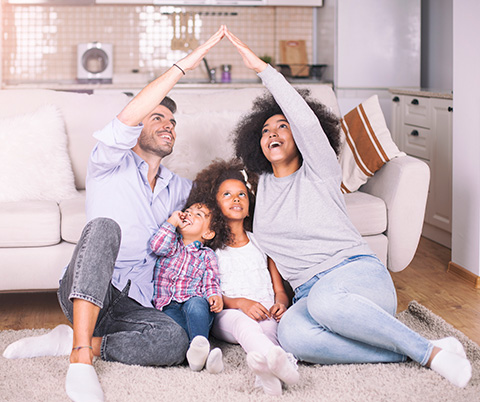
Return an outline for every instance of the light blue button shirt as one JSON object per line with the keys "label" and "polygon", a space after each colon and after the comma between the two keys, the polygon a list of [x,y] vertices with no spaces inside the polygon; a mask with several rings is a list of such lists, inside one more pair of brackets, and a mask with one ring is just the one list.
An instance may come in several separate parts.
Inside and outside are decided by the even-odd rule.
{"label": "light blue button shirt", "polygon": [[135,145],[143,126],[129,127],[116,118],[104,128],[94,133],[94,137],[99,141],[92,152],[88,167],[86,186],[87,190],[86,205],[87,222],[100,216],[113,219],[120,225],[122,233],[121,245],[112,280],[113,285],[121,291],[130,279],[131,281],[129,296],[145,306],[152,307],[153,287],[153,273],[156,257],[149,248],[149,240],[157,231],[162,223],[175,211],[183,208],[191,188],[191,181],[177,176],[162,165],[158,171],[156,184],[153,193],[147,179],[148,164],[130,149]]}

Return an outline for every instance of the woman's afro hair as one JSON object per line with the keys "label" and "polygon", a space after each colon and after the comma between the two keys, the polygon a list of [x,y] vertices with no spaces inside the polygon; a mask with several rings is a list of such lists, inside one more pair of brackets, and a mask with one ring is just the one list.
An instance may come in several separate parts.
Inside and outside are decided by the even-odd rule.
{"label": "woman's afro hair", "polygon": [[[258,182],[258,175],[246,171],[243,164],[237,159],[233,159],[228,161],[217,159],[208,166],[198,173],[193,183],[193,186],[186,204],[191,205],[197,203],[201,203],[207,206],[212,213],[212,218],[210,228],[215,231],[216,235],[209,244],[205,244],[215,250],[223,248],[234,240],[228,224],[217,203],[217,195],[220,185],[225,181],[230,179],[237,180],[246,185],[249,202],[249,215],[244,221],[244,229],[251,231],[252,227],[253,214],[255,199],[254,193]],[[248,184],[246,183],[245,175],[247,176]]]}
{"label": "woman's afro hair", "polygon": [[[271,117],[278,114],[284,114],[272,95],[267,90],[265,93],[254,100],[252,108],[249,113],[243,116],[233,132],[234,138],[234,144],[236,156],[241,159],[247,168],[252,171],[259,174],[273,172],[271,164],[264,155],[260,145],[260,141],[262,134],[262,129],[266,121]],[[310,90],[306,89],[296,89],[307,103],[318,119],[332,147],[338,156],[341,144],[340,121],[325,105],[314,99],[310,95]]]}

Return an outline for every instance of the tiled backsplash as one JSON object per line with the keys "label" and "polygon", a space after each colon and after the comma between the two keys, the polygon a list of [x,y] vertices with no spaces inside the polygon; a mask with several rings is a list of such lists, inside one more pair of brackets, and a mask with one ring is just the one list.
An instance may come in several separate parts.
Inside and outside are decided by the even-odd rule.
{"label": "tiled backsplash", "polygon": [[[194,38],[201,43],[217,30],[224,23],[258,55],[270,55],[278,62],[280,40],[305,40],[310,64],[312,52],[313,9],[309,7],[192,7],[120,5],[70,6],[27,6],[3,4],[3,48],[2,52],[3,82],[63,81],[74,80],[76,76],[77,44],[96,41],[113,44],[114,76],[127,74],[136,68],[142,73],[159,74],[185,55],[185,51],[170,49],[175,27],[178,36],[179,18],[174,26],[174,15],[189,17],[189,31],[194,27]],[[236,79],[254,78],[253,73],[245,67],[239,55],[231,44],[224,39],[206,56],[210,67],[218,68],[223,64],[232,64],[232,77]],[[206,78],[207,74],[203,65],[188,74],[192,78]]]}

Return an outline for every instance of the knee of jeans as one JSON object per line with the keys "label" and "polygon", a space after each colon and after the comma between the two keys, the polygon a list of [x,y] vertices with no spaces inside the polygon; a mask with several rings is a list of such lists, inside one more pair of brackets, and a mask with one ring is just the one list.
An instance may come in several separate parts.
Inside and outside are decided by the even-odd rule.
{"label": "knee of jeans", "polygon": [[114,220],[110,218],[103,217],[99,217],[93,219],[87,223],[87,227],[91,228],[95,228],[101,231],[103,235],[111,236],[112,240],[116,241],[116,242],[120,243],[121,237],[121,229],[118,223]]}
{"label": "knee of jeans", "polygon": [[303,351],[304,343],[304,338],[302,335],[302,327],[300,321],[293,315],[290,317],[284,315],[280,321],[277,328],[277,335],[278,341],[283,349],[287,352],[291,353],[295,356],[301,356]]}

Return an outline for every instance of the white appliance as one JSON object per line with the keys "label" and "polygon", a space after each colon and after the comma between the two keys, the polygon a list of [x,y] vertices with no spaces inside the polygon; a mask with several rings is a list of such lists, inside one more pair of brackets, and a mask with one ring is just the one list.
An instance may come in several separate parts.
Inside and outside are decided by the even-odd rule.
{"label": "white appliance", "polygon": [[80,83],[112,83],[113,75],[113,45],[99,42],[93,42],[87,43],[78,44],[77,49],[77,81]]}
{"label": "white appliance", "polygon": [[421,7],[420,0],[336,0],[336,23],[334,85],[342,114],[346,113],[373,94],[377,94],[388,124],[390,124],[391,112],[391,102],[388,88],[397,87],[420,87],[421,41]]}

